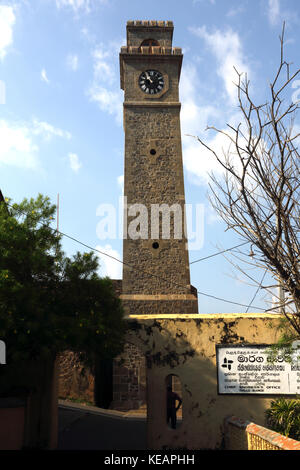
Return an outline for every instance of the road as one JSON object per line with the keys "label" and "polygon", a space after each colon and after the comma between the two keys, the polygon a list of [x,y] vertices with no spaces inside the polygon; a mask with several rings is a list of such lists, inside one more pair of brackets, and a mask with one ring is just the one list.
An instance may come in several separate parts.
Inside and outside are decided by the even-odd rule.
{"label": "road", "polygon": [[82,405],[72,404],[68,404],[60,402],[59,409],[59,423],[58,450],[146,450],[146,418],[118,412],[99,409]]}

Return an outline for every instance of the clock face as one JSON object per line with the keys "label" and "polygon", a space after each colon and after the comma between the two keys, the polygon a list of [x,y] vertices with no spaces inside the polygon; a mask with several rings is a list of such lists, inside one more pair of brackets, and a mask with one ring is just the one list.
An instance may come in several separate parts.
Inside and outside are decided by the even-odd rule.
{"label": "clock face", "polygon": [[148,70],[143,72],[142,72],[139,78],[139,85],[142,90],[143,91],[148,94],[156,94],[160,92],[163,88],[164,86],[164,80],[163,75],[158,71],[152,70]]}

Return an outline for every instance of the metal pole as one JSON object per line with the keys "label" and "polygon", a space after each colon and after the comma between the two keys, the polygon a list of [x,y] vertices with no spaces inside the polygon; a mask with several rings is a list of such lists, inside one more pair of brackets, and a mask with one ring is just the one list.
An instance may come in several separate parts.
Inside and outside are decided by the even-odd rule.
{"label": "metal pole", "polygon": [[59,230],[59,192],[57,195],[57,233]]}

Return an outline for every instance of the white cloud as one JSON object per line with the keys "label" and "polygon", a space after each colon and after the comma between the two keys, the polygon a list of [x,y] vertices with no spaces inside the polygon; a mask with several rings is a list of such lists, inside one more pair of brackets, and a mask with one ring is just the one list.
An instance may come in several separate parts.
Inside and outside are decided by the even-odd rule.
{"label": "white cloud", "polygon": [[96,42],[96,36],[92,33],[90,31],[87,27],[83,27],[80,31],[80,32],[82,36],[87,42],[91,44],[95,44]]}
{"label": "white cloud", "polygon": [[111,115],[115,116],[118,125],[122,125],[123,111],[122,103],[123,101],[122,91],[116,91],[117,76],[119,72],[116,67],[116,64],[114,59],[116,51],[116,43],[112,42],[107,45],[100,44],[92,51],[93,65],[93,78],[92,83],[87,92],[87,94],[91,101],[96,102],[101,110]]}
{"label": "white cloud", "polygon": [[195,4],[198,3],[202,3],[208,1],[209,3],[213,5],[215,4],[215,0],[193,0],[194,5]]}
{"label": "white cloud", "polygon": [[279,0],[268,0],[268,18],[271,25],[276,25],[278,22],[280,18],[280,4]]}
{"label": "white cloud", "polygon": [[75,11],[76,13],[80,10],[84,10],[87,12],[91,11],[90,10],[90,0],[56,0],[56,5],[58,9],[65,7],[69,7]]}
{"label": "white cloud", "polygon": [[[235,143],[235,135],[231,128],[237,128],[238,125],[240,130],[239,145],[246,149],[249,129],[239,113],[239,112],[226,115],[226,119],[230,127],[226,127],[224,122],[225,116],[222,117],[223,124],[220,128],[220,131],[210,129],[205,132],[193,134],[200,139],[208,148],[201,144],[198,139],[187,136],[183,136],[183,163],[193,184],[202,185],[207,185],[211,180],[210,175],[214,175],[218,179],[224,175],[224,170],[221,164],[217,160],[214,154],[209,149],[213,150],[220,160],[224,162],[230,160],[230,163],[238,174],[241,170],[241,162],[236,150]],[[252,185],[250,179],[246,184]],[[260,145],[264,145],[263,140]],[[215,117],[217,120],[217,113]]]}
{"label": "white cloud", "polygon": [[[208,147],[213,148],[219,156],[224,152],[228,151],[229,145],[228,139],[220,133],[212,133],[212,131],[205,131],[208,126],[216,126],[224,127],[226,120],[232,124],[236,124],[238,117],[232,113],[230,115],[230,107],[225,112],[219,101],[217,106],[214,106],[207,101],[204,95],[198,87],[198,75],[197,64],[184,64],[182,70],[180,84],[181,118],[182,141],[183,151],[183,164],[188,177],[191,183],[197,185],[206,186],[210,181],[210,175],[213,173],[216,177],[220,177],[223,171],[221,166],[210,151],[200,144],[197,139],[198,135],[205,143]],[[219,219],[210,210],[207,214],[209,222],[213,223]]]}
{"label": "white cloud", "polygon": [[104,246],[96,246],[96,250],[98,250],[110,256],[101,255],[98,251],[97,254],[100,261],[100,267],[99,272],[101,277],[108,276],[112,279],[122,279],[122,263],[114,259],[109,257],[111,256],[117,259],[117,260],[121,260],[120,254],[115,250],[111,247],[112,246],[108,244]]}
{"label": "white cloud", "polygon": [[226,17],[233,17],[244,12],[245,10],[244,6],[239,6],[236,8],[232,8],[227,12]]}
{"label": "white cloud", "polygon": [[92,52],[92,56],[94,60],[94,79],[104,81],[111,80],[115,80],[115,72],[112,63],[109,63],[109,57],[111,57],[111,54],[109,50],[104,47],[106,46],[100,45]]}
{"label": "white cloud", "polygon": [[[181,110],[181,121],[183,154],[183,163],[191,182],[197,185],[206,185],[209,180],[209,172],[219,173],[220,167],[210,153],[205,150],[195,137],[199,136],[207,142],[209,135],[205,134],[205,130],[208,125],[211,125],[223,115],[220,109],[210,105],[202,104],[200,99],[199,92],[195,84],[197,83],[196,77],[198,73],[195,65],[187,65],[183,66],[180,84],[180,96],[182,105]],[[220,138],[215,141],[209,142],[214,145],[219,144]]]}
{"label": "white cloud", "polygon": [[5,164],[27,169],[38,169],[40,166],[39,153],[39,137],[48,141],[52,137],[58,137],[66,139],[70,139],[71,135],[69,132],[56,128],[51,124],[34,119],[32,122],[10,122],[3,120],[0,121],[0,164]]}
{"label": "white cloud", "polygon": [[47,83],[48,85],[50,82],[47,76],[46,70],[43,68],[41,71],[40,77],[41,75],[41,80]]}
{"label": "white cloud", "polygon": [[219,214],[216,211],[212,205],[211,202],[208,202],[208,204],[205,204],[205,214],[204,212],[205,219],[208,224],[222,223],[223,221],[223,220]]}
{"label": "white cloud", "polygon": [[69,158],[70,166],[73,171],[77,173],[82,166],[81,162],[80,162],[77,154],[73,153],[70,153],[68,154]]}
{"label": "white cloud", "polygon": [[118,185],[121,189],[122,193],[124,192],[124,175],[125,174],[121,175],[117,178]]}
{"label": "white cloud", "polygon": [[[242,175],[243,167],[240,157],[247,157],[248,153],[246,149],[249,137],[249,130],[247,124],[239,119],[240,115],[236,114],[231,116],[229,123],[232,128],[237,128],[239,122],[239,148],[241,155],[238,155],[235,143],[235,133],[230,129],[224,129],[219,132],[215,131],[214,134],[208,134],[207,138],[201,136],[201,140],[206,146],[203,145],[196,139],[186,147],[184,154],[184,164],[192,182],[198,185],[204,185],[210,183],[212,174],[221,184],[224,183],[225,170],[215,155],[228,167],[229,165],[234,170],[235,174]],[[259,197],[260,190],[255,183],[256,179],[252,172],[251,164],[248,168],[244,183],[249,191],[253,191],[253,196]],[[258,145],[257,150],[258,155],[265,155],[268,150],[268,144],[262,139]],[[226,176],[231,182],[237,192],[239,189],[237,179],[227,172]]]}
{"label": "white cloud", "polygon": [[5,5],[0,5],[0,59],[3,59],[7,53],[8,47],[12,44],[13,40],[13,29],[16,19],[13,6]]}
{"label": "white cloud", "polygon": [[203,39],[218,61],[218,66],[217,73],[223,80],[226,92],[231,102],[235,104],[237,95],[236,86],[238,76],[233,68],[235,67],[239,73],[246,73],[249,77],[249,67],[245,60],[245,55],[243,51],[242,44],[238,34],[230,28],[225,31],[217,30],[211,33],[208,32],[206,26],[203,26],[198,28],[191,28],[191,31],[199,37]]}
{"label": "white cloud", "polygon": [[[299,15],[297,9],[293,8],[294,9],[284,8],[283,10],[281,0],[268,0],[267,7],[267,14],[268,20],[271,26],[279,26],[283,24],[284,21],[287,24],[295,23],[299,26]],[[285,45],[289,42],[294,42],[290,39],[285,41]],[[291,2],[286,2],[286,5],[290,5]]]}
{"label": "white cloud", "polygon": [[117,123],[121,126],[123,113],[122,104],[122,97],[120,93],[108,90],[107,88],[94,84],[89,90],[88,94],[91,100],[96,102],[99,106],[101,110],[115,116]]}
{"label": "white cloud", "polygon": [[[192,139],[185,147],[183,160],[185,168],[190,174],[193,184],[204,185],[210,181],[210,174],[213,173],[217,176],[222,174],[222,168],[221,166],[211,152],[203,146],[200,143],[197,139]],[[215,136],[209,139],[203,139],[203,140],[207,146],[215,150],[218,155],[225,149],[228,149],[228,140],[218,132]]]}
{"label": "white cloud", "polygon": [[30,129],[28,126],[21,124],[12,125],[1,119],[0,124],[0,164],[10,165],[30,169],[36,169],[38,166],[38,154],[37,156],[38,146],[34,143]]}
{"label": "white cloud", "polygon": [[67,67],[73,71],[76,71],[78,68],[78,61],[79,63],[78,56],[75,54],[69,54],[66,59]]}
{"label": "white cloud", "polygon": [[0,80],[0,105],[5,104],[6,102],[6,86],[4,81]]}
{"label": "white cloud", "polygon": [[46,139],[49,140],[52,136],[59,137],[69,140],[72,138],[71,133],[67,131],[55,127],[47,122],[39,121],[37,119],[33,119],[33,124],[32,131],[34,134],[41,135]]}
{"label": "white cloud", "polygon": [[209,118],[217,119],[220,115],[220,110],[211,105],[207,105],[199,103],[200,99],[199,93],[196,86],[198,73],[197,69],[195,65],[188,64],[183,66],[180,81],[180,97],[182,106],[181,109],[181,127],[183,136],[186,134],[198,135],[204,131],[208,124]]}
{"label": "white cloud", "polygon": [[90,13],[93,7],[102,4],[106,4],[108,0],[55,0],[57,8],[60,9],[64,7],[66,7],[72,9],[75,14],[76,12],[76,14],[80,12]]}

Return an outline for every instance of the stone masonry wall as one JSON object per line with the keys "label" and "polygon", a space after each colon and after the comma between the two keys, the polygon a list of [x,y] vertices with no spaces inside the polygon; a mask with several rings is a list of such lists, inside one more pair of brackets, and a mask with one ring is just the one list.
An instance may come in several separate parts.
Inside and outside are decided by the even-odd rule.
{"label": "stone masonry wall", "polygon": [[[182,59],[181,49],[172,47],[173,24],[169,22],[143,21],[129,21],[127,25],[127,45],[121,48],[120,63],[121,87],[124,91],[125,164],[124,173],[124,193],[128,210],[125,222],[126,231],[123,244],[123,277],[122,300],[127,314],[190,313],[197,313],[198,309],[197,297],[191,289],[184,210],[185,204],[180,122],[179,81]],[[142,72],[149,69],[159,70],[164,80],[164,87],[156,94],[144,93],[139,84],[139,78]],[[150,38],[157,40],[160,45],[152,49],[139,47],[142,41]],[[129,210],[136,205],[140,205],[136,212],[131,214]],[[155,206],[160,216],[154,221]],[[131,228],[135,228],[135,233],[131,232]]]}
{"label": "stone masonry wall", "polygon": [[[176,107],[168,106],[161,109],[148,104],[147,108],[126,107],[125,114],[125,128],[126,132],[125,149],[125,182],[124,193],[127,198],[128,207],[132,204],[143,204],[147,209],[147,215],[146,226],[148,230],[145,239],[134,239],[130,236],[124,240],[124,255],[123,288],[122,295],[169,295],[176,294],[178,298],[160,299],[160,303],[149,300],[123,298],[130,314],[137,313],[141,314],[152,313],[198,313],[197,298],[192,295],[190,283],[189,263],[184,222],[184,187],[182,165],[179,111]],[[150,224],[153,220],[151,209],[153,204],[161,205],[162,203],[172,207],[178,207],[182,216],[181,225],[178,216],[170,210],[170,222],[171,230],[169,239],[163,239],[162,226],[163,219],[160,214],[159,235],[154,240]],[[175,224],[178,220],[181,231],[181,238],[174,237]],[[127,218],[128,228],[136,216]],[[151,157],[151,149],[156,151],[155,158]],[[155,240],[158,246],[153,246]],[[129,266],[135,266],[132,270]]]}
{"label": "stone masonry wall", "polygon": [[70,399],[77,399],[89,402],[94,404],[94,387],[95,379],[93,373],[88,369],[83,366],[79,359],[78,355],[70,351],[66,351],[58,356],[59,378],[58,384],[59,386],[59,398]]}
{"label": "stone masonry wall", "polygon": [[124,352],[114,361],[113,372],[114,381],[113,402],[111,406],[112,409],[123,411],[127,410],[138,409],[146,405],[146,375],[145,358],[138,347],[135,345],[129,343],[125,345]]}

